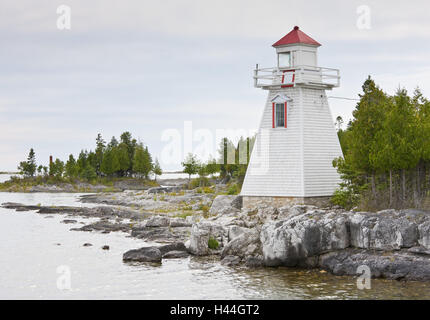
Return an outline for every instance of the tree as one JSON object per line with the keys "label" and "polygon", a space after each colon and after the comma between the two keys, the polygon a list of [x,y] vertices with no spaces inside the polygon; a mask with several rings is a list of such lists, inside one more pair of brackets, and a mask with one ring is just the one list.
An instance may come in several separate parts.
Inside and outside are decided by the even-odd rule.
{"label": "tree", "polygon": [[152,171],[153,167],[151,156],[149,153],[148,148],[143,146],[142,144],[138,144],[135,148],[135,152],[133,160],[133,172],[137,174],[146,178],[148,178],[150,172]]}
{"label": "tree", "polygon": [[35,156],[35,153],[32,147],[29,152],[29,154],[26,161],[20,162],[19,166],[18,167],[19,172],[24,175],[29,177],[33,177],[36,171],[37,167]]}
{"label": "tree", "polygon": [[159,163],[158,159],[155,159],[154,165],[153,167],[153,171],[155,178],[154,178],[156,182],[157,176],[163,175],[162,174],[163,172]]}
{"label": "tree", "polygon": [[119,170],[120,176],[126,176],[130,166],[130,160],[127,147],[124,143],[120,143],[117,147],[113,149],[114,154],[116,154],[116,156],[119,162]]}
{"label": "tree", "polygon": [[207,163],[206,166],[206,171],[208,175],[212,176],[216,173],[220,171],[220,167],[219,164],[217,164],[216,160],[212,158],[210,158]]}
{"label": "tree", "polygon": [[54,162],[50,163],[49,168],[49,174],[50,176],[54,176],[57,178],[61,178],[63,174],[64,170],[64,164],[61,160],[57,158]]}
{"label": "tree", "polygon": [[101,173],[101,166],[103,158],[103,156],[106,146],[106,144],[102,137],[100,133],[99,133],[96,139],[95,159],[95,167],[97,175],[100,175]]}
{"label": "tree", "polygon": [[183,172],[188,174],[189,176],[189,185],[191,181],[191,175],[195,174],[198,172],[199,168],[199,163],[197,159],[193,154],[189,153],[185,159],[181,164],[183,167]]}
{"label": "tree", "polygon": [[78,176],[78,173],[76,161],[73,155],[71,154],[70,153],[68,161],[66,162],[65,169],[65,175],[69,178],[74,178]]}
{"label": "tree", "polygon": [[118,159],[117,154],[114,149],[113,149],[109,146],[105,151],[101,166],[101,172],[105,174],[107,176],[112,176],[116,174],[120,169],[120,164]]}

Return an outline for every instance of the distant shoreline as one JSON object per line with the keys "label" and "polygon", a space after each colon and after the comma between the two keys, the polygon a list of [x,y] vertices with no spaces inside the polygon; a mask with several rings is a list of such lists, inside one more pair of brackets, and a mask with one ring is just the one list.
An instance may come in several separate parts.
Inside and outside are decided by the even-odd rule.
{"label": "distant shoreline", "polygon": [[0,174],[19,174],[19,172],[12,172],[4,171],[0,171]]}

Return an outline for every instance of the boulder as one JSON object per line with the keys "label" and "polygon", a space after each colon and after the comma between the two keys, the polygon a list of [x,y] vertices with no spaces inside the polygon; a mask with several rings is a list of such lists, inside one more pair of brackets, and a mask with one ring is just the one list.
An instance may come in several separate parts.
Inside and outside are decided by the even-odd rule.
{"label": "boulder", "polygon": [[357,213],[349,216],[350,240],[352,246],[357,248],[368,249],[391,250],[414,246],[418,244],[418,227],[414,222],[409,220],[404,216],[395,215],[393,210],[385,210],[375,214],[373,213]]}
{"label": "boulder", "polygon": [[159,216],[154,216],[150,217],[146,223],[146,227],[168,227],[170,224],[170,218],[165,216],[161,216],[157,215]]}
{"label": "boulder", "polygon": [[158,251],[159,249],[161,253],[163,255],[172,251],[179,251],[186,252],[187,250],[183,242],[175,242],[173,243],[157,247]]}
{"label": "boulder", "polygon": [[192,225],[192,223],[183,218],[175,217],[177,218],[171,218],[170,221],[170,227],[191,227]]}
{"label": "boulder", "polygon": [[333,213],[320,214],[319,212],[310,211],[306,213],[293,216],[284,220],[270,222],[263,225],[260,237],[262,245],[263,258],[265,265],[270,266],[284,265],[287,266],[299,266],[308,265],[308,258],[320,255],[325,252],[336,250],[343,249],[349,246],[349,239],[347,229],[347,220],[345,215]]}
{"label": "boulder", "polygon": [[428,256],[416,255],[403,250],[394,252],[374,251],[370,251],[362,249],[348,249],[340,251],[327,253],[322,255],[319,260],[319,266],[324,269],[336,275],[359,275],[358,271],[360,266],[364,266],[369,267],[371,278],[381,278],[397,280],[413,280],[430,281],[430,260]]}
{"label": "boulder", "polygon": [[242,227],[235,225],[233,225],[228,227],[228,240],[231,241],[235,238],[248,231],[250,229]]}
{"label": "boulder", "polygon": [[170,259],[181,258],[185,258],[189,256],[189,253],[185,251],[171,251],[166,253],[161,257],[164,259]]}
{"label": "boulder", "polygon": [[219,224],[214,222],[204,221],[193,225],[191,232],[189,247],[188,246],[189,252],[195,255],[206,255],[214,253],[217,253],[209,249],[208,244],[209,239],[212,238],[216,239],[220,245],[217,251],[221,250],[224,244],[228,242],[228,232],[227,228]]}
{"label": "boulder", "polygon": [[160,263],[162,259],[162,255],[160,250],[158,248],[154,247],[143,247],[143,248],[131,250],[128,251],[123,254],[123,261],[149,262],[151,262]]}
{"label": "boulder", "polygon": [[242,233],[226,244],[221,253],[221,257],[223,258],[227,256],[237,256],[241,258],[252,256],[261,255],[261,246],[260,235],[259,230],[255,229],[244,229]]}
{"label": "boulder", "polygon": [[236,214],[240,211],[241,203],[241,196],[235,195],[218,195],[214,200],[211,207],[209,211],[210,214],[215,215],[219,215]]}

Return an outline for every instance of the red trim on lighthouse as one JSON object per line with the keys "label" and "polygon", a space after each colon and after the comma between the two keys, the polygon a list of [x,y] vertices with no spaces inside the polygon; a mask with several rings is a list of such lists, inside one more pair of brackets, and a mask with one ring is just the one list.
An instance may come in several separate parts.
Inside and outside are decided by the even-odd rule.
{"label": "red trim on lighthouse", "polygon": [[287,128],[287,102],[285,102],[284,105],[284,127]]}
{"label": "red trim on lighthouse", "polygon": [[272,128],[275,128],[275,103],[272,103]]}
{"label": "red trim on lighthouse", "polygon": [[282,71],[283,73],[281,81],[281,83],[284,83],[285,77],[285,73],[287,72],[291,72],[293,73],[292,77],[292,81],[291,84],[285,85],[281,85],[281,88],[292,87],[294,87],[295,73],[295,69],[291,69],[287,70],[284,70]]}

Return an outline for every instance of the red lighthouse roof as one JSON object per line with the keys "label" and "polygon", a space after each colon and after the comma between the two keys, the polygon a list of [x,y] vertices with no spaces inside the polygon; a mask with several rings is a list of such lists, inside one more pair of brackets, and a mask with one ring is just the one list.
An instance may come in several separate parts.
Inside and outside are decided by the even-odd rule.
{"label": "red lighthouse roof", "polygon": [[310,37],[300,30],[298,26],[295,26],[293,30],[290,32],[271,46],[275,47],[292,44],[301,43],[311,45],[320,46],[322,45]]}

